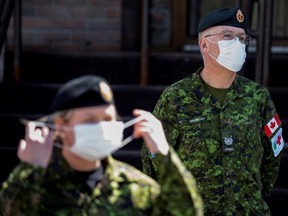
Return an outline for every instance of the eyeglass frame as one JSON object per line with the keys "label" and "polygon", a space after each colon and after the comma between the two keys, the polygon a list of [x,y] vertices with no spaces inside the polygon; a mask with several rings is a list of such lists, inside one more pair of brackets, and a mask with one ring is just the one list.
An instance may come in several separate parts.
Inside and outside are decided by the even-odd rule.
{"label": "eyeglass frame", "polygon": [[[211,34],[209,34],[203,37],[206,38],[212,36],[213,36],[217,35],[222,34],[223,41],[224,40],[231,40],[236,38],[237,37],[241,43],[246,44],[244,45],[249,45],[249,43],[252,38],[251,36],[246,34],[238,35],[234,33],[231,31],[222,31],[222,32]],[[233,36],[234,37],[230,37],[229,39],[224,39],[225,37],[225,33],[227,33]]]}

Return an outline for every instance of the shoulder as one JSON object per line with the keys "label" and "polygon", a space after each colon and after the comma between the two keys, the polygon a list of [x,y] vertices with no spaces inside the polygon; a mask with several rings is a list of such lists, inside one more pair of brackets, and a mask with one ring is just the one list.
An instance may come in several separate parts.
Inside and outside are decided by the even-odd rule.
{"label": "shoulder", "polygon": [[180,89],[186,89],[191,87],[191,83],[193,83],[193,79],[195,79],[195,75],[197,74],[191,74],[193,75],[189,75],[189,76],[182,79],[172,84],[165,89],[164,92],[174,92],[179,90]]}
{"label": "shoulder", "polygon": [[20,163],[19,165],[15,167],[13,171],[10,173],[8,177],[2,184],[1,194],[6,197],[12,196],[21,193],[29,193],[33,191],[40,191],[38,190],[42,187],[38,187],[45,181],[45,173],[46,173],[45,169],[38,167],[32,166],[28,164],[24,163]]}
{"label": "shoulder", "polygon": [[244,77],[240,75],[238,75],[237,78],[237,82],[239,90],[240,91],[242,91],[244,95],[248,95],[250,97],[259,97],[259,99],[265,99],[268,97],[270,97],[270,93],[267,87],[264,86],[256,82]]}
{"label": "shoulder", "polygon": [[268,92],[268,88],[258,83],[247,78],[240,75],[238,75],[237,78],[239,85],[243,87],[246,87],[246,90],[256,90],[266,92]]}
{"label": "shoulder", "polygon": [[[38,168],[25,163],[20,163],[19,165],[15,167],[13,171],[9,174],[8,178],[2,184],[1,195],[3,199],[7,199],[7,198],[16,196],[17,194],[24,193],[30,193],[31,191],[35,191],[39,190],[39,184],[45,179],[44,176],[45,170],[42,168]],[[29,197],[28,194],[27,197]]]}
{"label": "shoulder", "polygon": [[39,180],[39,177],[40,179],[42,175],[43,177],[45,173],[46,172],[44,168],[39,167],[35,166],[25,163],[22,162],[14,168],[14,169],[10,174],[7,181],[19,181],[23,182],[27,179],[31,179],[29,180],[35,179]]}
{"label": "shoulder", "polygon": [[197,83],[197,73],[196,75],[195,73],[191,75],[174,83],[169,86],[165,88],[160,97],[160,100],[174,101],[174,99],[179,100],[180,100],[187,97],[191,97],[191,90],[192,92],[194,87],[195,89],[195,83]]}

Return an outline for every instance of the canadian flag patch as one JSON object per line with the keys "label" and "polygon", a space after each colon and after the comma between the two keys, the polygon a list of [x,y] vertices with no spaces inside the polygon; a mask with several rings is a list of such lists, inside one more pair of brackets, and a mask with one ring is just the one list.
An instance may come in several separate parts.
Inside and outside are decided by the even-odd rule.
{"label": "canadian flag patch", "polygon": [[269,137],[280,127],[281,123],[280,119],[279,118],[277,113],[264,127],[265,132],[268,137]]}
{"label": "canadian flag patch", "polygon": [[284,141],[282,135],[282,128],[280,128],[278,132],[273,136],[271,140],[272,148],[274,152],[274,156],[277,157],[279,153],[280,153],[284,146]]}

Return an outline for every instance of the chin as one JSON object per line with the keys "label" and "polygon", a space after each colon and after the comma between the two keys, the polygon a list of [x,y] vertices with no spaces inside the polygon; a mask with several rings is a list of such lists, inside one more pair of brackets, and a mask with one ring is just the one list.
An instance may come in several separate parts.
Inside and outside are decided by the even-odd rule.
{"label": "chin", "polygon": [[70,166],[72,168],[79,171],[90,171],[99,167],[100,163],[101,163],[100,160],[95,160],[93,161],[85,159],[74,154],[70,152],[66,151],[65,154],[63,151],[63,155],[66,160]]}

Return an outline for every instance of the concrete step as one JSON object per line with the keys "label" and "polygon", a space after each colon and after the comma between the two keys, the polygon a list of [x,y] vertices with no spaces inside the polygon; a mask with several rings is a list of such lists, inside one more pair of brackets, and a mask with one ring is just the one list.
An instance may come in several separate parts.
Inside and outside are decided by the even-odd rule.
{"label": "concrete step", "polygon": [[[9,114],[17,113],[39,115],[43,115],[51,113],[50,106],[53,98],[61,84],[53,84],[17,83],[0,83],[0,101],[2,101],[0,108],[0,113],[4,113]],[[148,111],[152,111],[162,91],[164,90],[165,86],[150,86],[130,85],[111,85],[112,89],[114,93],[115,103],[118,111],[121,116],[127,116],[132,115],[132,110],[136,108],[144,109]]]}
{"label": "concrete step", "polygon": [[[140,82],[141,57],[140,52],[115,52],[93,53],[84,55],[77,53],[53,53],[25,51],[22,53],[21,66],[21,72],[20,77],[22,82],[37,83],[63,83],[75,77],[85,74],[96,74],[104,77],[112,84],[134,84],[138,85]],[[199,67],[203,65],[203,61],[199,52],[183,53],[185,52],[150,52],[148,58],[148,85],[169,85],[187,76],[196,71]],[[272,54],[270,62],[269,86],[278,87],[276,86],[287,87],[288,74],[282,73],[282,69],[286,67],[287,59],[287,55],[283,54]],[[7,50],[5,53],[5,60],[4,81],[14,81],[13,71],[14,63],[14,55],[13,51]],[[246,77],[253,80],[255,79],[255,54],[249,52],[245,65],[240,73]]]}
{"label": "concrete step", "polygon": [[[24,127],[19,121],[20,118],[35,119],[50,113],[50,105],[53,97],[61,84],[46,84],[24,83],[20,84],[10,83],[0,83],[0,99],[1,103],[0,110],[0,132],[2,130],[0,146],[0,164],[8,164],[4,168],[3,174],[1,178],[3,179],[18,161],[16,154],[16,150],[20,139],[24,136]],[[116,106],[120,115],[125,122],[133,118],[132,113],[133,109],[140,108],[148,111],[152,111],[161,93],[166,86],[142,86],[134,85],[111,85],[115,96]],[[288,88],[275,88],[271,87],[270,90],[283,125],[283,132],[284,140],[288,141],[288,110],[287,111],[288,103],[286,99],[288,95]],[[143,143],[142,139],[132,141],[114,154],[117,159],[124,161],[140,169],[141,167],[140,149]],[[277,187],[287,187],[288,178],[285,170],[288,165],[287,156],[286,152],[281,163],[279,178],[276,183]],[[132,135],[132,127],[124,131],[126,136]]]}

